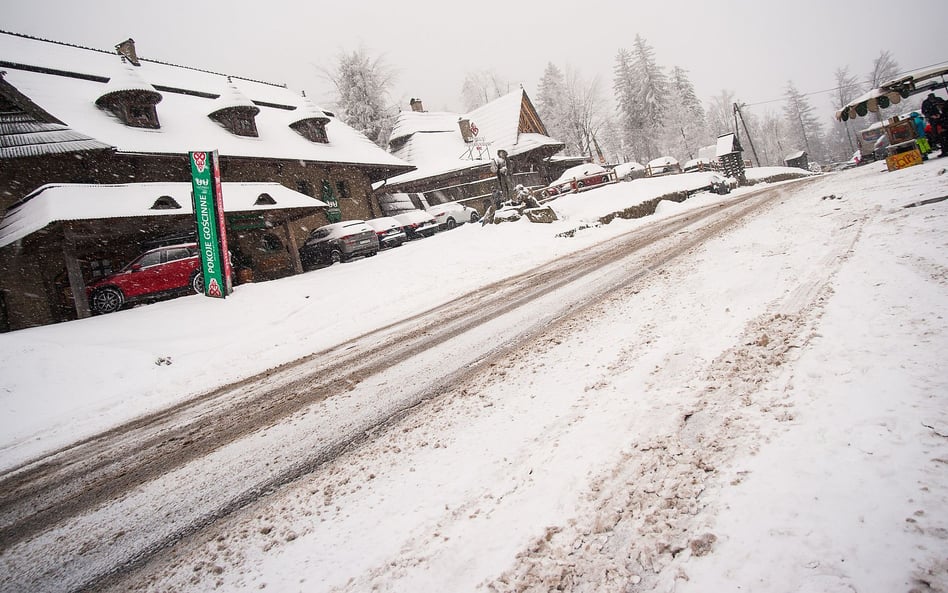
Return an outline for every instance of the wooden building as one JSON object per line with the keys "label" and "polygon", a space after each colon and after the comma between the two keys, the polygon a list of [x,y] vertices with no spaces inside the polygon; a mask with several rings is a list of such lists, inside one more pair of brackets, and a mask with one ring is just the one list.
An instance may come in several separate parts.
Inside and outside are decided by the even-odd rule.
{"label": "wooden building", "polygon": [[565,147],[563,143],[551,138],[526,92],[519,89],[466,114],[425,111],[421,100],[411,99],[411,110],[400,112],[389,140],[389,151],[395,156],[416,166],[416,170],[391,178],[378,190],[383,209],[398,200],[390,197],[399,194],[412,196],[417,206],[455,201],[460,201],[480,210],[497,186],[497,178],[491,163],[501,150],[506,152],[511,168],[512,183],[531,187],[545,185],[559,174],[561,168],[550,164],[550,158]]}
{"label": "wooden building", "polygon": [[[298,271],[298,254],[290,246],[303,240],[310,229],[335,220],[378,217],[382,212],[371,185],[414,167],[383,150],[303,95],[278,85],[140,58],[131,38],[117,45],[114,51],[104,51],[0,32],[0,212],[11,212],[31,199],[48,199],[49,193],[36,190],[53,183],[61,193],[72,186],[190,182],[189,150],[218,150],[223,182],[274,183],[311,200],[313,208],[292,207],[282,216],[269,212],[267,224],[280,219],[282,263],[274,263],[274,234],[244,220],[232,234],[230,248],[249,254],[267,252],[268,267],[257,270],[256,280],[290,275]],[[83,314],[63,307],[55,287],[66,262],[60,261],[58,271],[35,266],[31,261],[51,245],[63,245],[64,238],[47,228],[40,236],[3,243],[11,228],[5,217],[0,224],[0,268],[25,272],[0,276],[0,331],[59,321]],[[121,224],[86,225],[104,236],[79,243],[76,258],[85,264],[106,259],[117,261],[129,253],[165,239],[165,235],[181,236],[192,229],[182,217],[178,226],[153,225],[153,216],[133,216]],[[19,296],[39,286],[47,288],[33,298],[46,304],[23,308]],[[140,230],[126,233],[138,218]],[[227,220],[237,221],[242,213],[232,212]],[[53,225],[61,231],[71,225]],[[141,199],[157,199],[149,193]]]}

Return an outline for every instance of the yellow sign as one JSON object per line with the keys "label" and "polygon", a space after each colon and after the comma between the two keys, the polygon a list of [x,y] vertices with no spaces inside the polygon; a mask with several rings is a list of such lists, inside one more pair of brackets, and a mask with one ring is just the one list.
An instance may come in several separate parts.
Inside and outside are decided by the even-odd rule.
{"label": "yellow sign", "polygon": [[891,171],[905,168],[916,165],[922,164],[923,161],[921,153],[917,148],[911,150],[886,157],[887,171]]}

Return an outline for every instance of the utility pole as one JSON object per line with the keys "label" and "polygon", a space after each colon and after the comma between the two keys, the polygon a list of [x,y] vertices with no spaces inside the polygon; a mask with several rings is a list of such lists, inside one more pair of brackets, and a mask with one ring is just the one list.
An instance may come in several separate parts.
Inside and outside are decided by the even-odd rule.
{"label": "utility pole", "polygon": [[733,105],[733,109],[735,121],[735,132],[737,132],[737,120],[739,116],[742,125],[743,125],[747,139],[758,167],[762,166],[761,165],[760,161],[741,111],[741,107],[736,101]]}

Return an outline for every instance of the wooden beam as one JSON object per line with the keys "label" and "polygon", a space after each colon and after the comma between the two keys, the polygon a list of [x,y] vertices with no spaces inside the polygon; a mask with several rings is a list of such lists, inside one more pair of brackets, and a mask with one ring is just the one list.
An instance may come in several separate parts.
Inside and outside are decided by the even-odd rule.
{"label": "wooden beam", "polygon": [[85,290],[85,285],[77,255],[75,235],[69,222],[63,222],[64,239],[63,250],[64,259],[78,319],[91,317],[91,312]]}
{"label": "wooden beam", "polygon": [[296,274],[300,274],[304,272],[299,254],[298,246],[294,235],[290,228],[288,219],[282,225],[286,238],[286,243],[289,249],[294,270]]}

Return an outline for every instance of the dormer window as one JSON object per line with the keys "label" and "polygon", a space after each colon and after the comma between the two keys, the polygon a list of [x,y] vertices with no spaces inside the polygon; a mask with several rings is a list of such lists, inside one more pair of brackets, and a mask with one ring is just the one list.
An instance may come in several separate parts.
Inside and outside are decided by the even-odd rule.
{"label": "dormer window", "polygon": [[259,108],[255,106],[239,106],[221,109],[210,114],[209,117],[234,134],[239,136],[248,137],[258,137],[258,133],[255,122],[255,117],[259,112]]}
{"label": "dormer window", "polygon": [[255,201],[254,205],[258,206],[267,205],[275,205],[278,203],[267,193],[261,193]]}
{"label": "dormer window", "polygon": [[157,113],[156,106],[161,99],[161,94],[151,91],[134,89],[114,92],[102,96],[96,101],[96,105],[109,111],[126,125],[132,127],[152,129],[160,129],[160,124]]}
{"label": "dormer window", "polygon": [[157,113],[156,106],[162,100],[162,96],[154,87],[144,80],[123,55],[121,65],[110,79],[103,94],[96,101],[97,106],[110,112],[127,126],[140,128],[153,129],[161,128]]}
{"label": "dormer window", "polygon": [[328,136],[326,130],[326,123],[329,121],[328,118],[307,118],[289,125],[295,131],[311,142],[328,143]]}
{"label": "dormer window", "polygon": [[181,205],[177,203],[177,202],[173,197],[165,195],[158,198],[150,209],[156,210],[175,209],[181,209]]}

